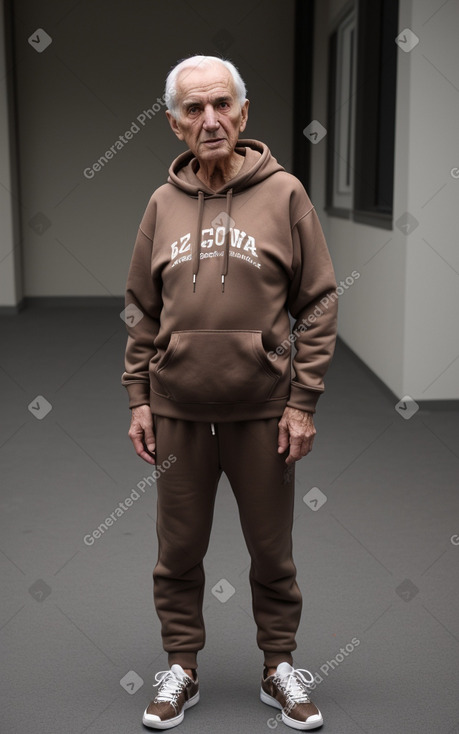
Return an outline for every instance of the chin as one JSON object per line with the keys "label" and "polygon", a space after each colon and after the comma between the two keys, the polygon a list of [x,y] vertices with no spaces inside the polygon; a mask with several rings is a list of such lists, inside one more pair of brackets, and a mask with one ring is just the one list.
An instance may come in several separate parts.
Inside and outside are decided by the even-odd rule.
{"label": "chin", "polygon": [[216,148],[212,148],[208,149],[205,146],[204,149],[200,151],[200,157],[207,160],[214,160],[223,159],[227,157],[232,153],[232,149],[228,145],[227,143]]}

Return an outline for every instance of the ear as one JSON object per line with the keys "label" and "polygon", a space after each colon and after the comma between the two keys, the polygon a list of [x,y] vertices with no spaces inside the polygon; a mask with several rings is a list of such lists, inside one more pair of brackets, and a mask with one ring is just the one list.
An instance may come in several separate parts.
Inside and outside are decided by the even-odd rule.
{"label": "ear", "polygon": [[241,109],[241,121],[239,129],[240,132],[243,132],[245,130],[248,118],[248,115],[249,101],[247,98],[244,104]]}
{"label": "ear", "polygon": [[171,128],[179,140],[184,140],[184,137],[181,131],[177,120],[176,119],[169,110],[166,110],[166,115],[169,122]]}

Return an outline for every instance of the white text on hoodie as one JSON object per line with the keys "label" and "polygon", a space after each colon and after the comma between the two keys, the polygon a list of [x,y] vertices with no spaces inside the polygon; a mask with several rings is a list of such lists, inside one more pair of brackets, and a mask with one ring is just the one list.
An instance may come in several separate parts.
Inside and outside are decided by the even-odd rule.
{"label": "white text on hoodie", "polygon": [[[256,246],[255,238],[242,230],[236,228],[230,227],[230,246],[239,249],[250,252],[253,256],[258,258]],[[226,229],[222,225],[221,227],[202,229],[202,240],[199,246],[203,249],[223,246],[225,242],[225,237]],[[171,244],[171,261],[176,259],[178,255],[186,254],[191,248],[191,233],[187,233]]]}

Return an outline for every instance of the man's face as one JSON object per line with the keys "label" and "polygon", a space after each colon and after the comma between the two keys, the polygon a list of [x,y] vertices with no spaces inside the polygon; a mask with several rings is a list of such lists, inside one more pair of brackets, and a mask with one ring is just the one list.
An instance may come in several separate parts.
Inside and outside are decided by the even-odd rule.
{"label": "man's face", "polygon": [[231,73],[221,64],[215,63],[214,65],[204,68],[199,67],[186,69],[177,78],[177,97],[178,117],[177,121],[168,110],[166,113],[171,127],[179,139],[184,141],[199,161],[210,163],[229,157],[233,153],[240,132],[245,129],[248,115],[248,99],[241,108],[236,93]]}

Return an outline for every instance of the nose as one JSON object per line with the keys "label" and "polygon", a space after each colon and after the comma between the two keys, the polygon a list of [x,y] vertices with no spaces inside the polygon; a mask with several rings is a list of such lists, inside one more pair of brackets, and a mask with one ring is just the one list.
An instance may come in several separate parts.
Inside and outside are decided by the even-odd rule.
{"label": "nose", "polygon": [[214,131],[218,129],[219,125],[216,113],[212,105],[209,104],[204,107],[204,118],[203,127],[208,131]]}

